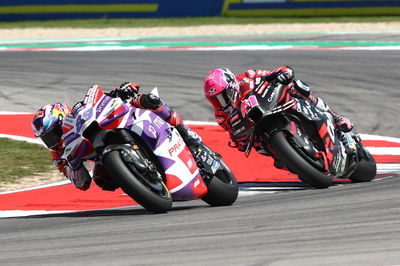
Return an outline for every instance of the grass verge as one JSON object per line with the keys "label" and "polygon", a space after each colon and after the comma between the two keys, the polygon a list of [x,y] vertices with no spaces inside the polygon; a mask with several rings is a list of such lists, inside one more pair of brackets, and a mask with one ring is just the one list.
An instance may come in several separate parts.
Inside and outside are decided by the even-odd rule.
{"label": "grass verge", "polygon": [[0,138],[0,182],[7,183],[14,183],[19,178],[27,176],[31,176],[38,173],[47,173],[54,169],[49,151],[38,145],[25,142],[12,140],[4,138]]}
{"label": "grass verge", "polygon": [[147,27],[186,26],[214,25],[239,24],[259,24],[282,23],[324,23],[369,22],[387,22],[400,21],[400,16],[357,16],[355,17],[306,17],[302,18],[296,17],[281,18],[261,17],[204,17],[170,18],[164,18],[160,19],[156,18],[140,19],[99,19],[83,20],[79,19],[73,20],[30,21],[6,22],[0,22],[0,28],[6,29],[17,28],[31,28],[35,27],[54,28],[64,28],[68,27],[77,28],[94,28],[125,27],[135,28],[136,27]]}

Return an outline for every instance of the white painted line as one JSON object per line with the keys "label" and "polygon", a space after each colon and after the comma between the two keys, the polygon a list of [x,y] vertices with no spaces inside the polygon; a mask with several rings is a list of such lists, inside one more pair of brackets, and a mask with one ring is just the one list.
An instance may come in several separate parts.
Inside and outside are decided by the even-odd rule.
{"label": "white painted line", "polygon": [[59,186],[69,184],[71,184],[71,181],[67,179],[65,180],[64,180],[53,183],[37,186],[22,189],[14,190],[10,191],[0,192],[0,196],[2,194],[9,194],[19,192],[27,191],[32,190],[45,188]]}
{"label": "white painted line", "polygon": [[377,135],[364,134],[360,134],[361,139],[364,140],[380,140],[392,142],[400,143],[400,138],[390,137],[381,136]]}
{"label": "white painted line", "polygon": [[0,138],[7,138],[20,141],[23,141],[31,143],[38,144],[44,146],[45,146],[43,142],[40,139],[32,138],[25,137],[13,135],[4,134],[0,134]]}
{"label": "white painted line", "polygon": [[278,192],[276,191],[239,191],[239,197],[243,197],[256,195],[263,194],[272,194]]}
{"label": "white painted line", "polygon": [[400,147],[367,147],[367,149],[371,154],[376,155],[400,155]]}
{"label": "white painted line", "polygon": [[23,115],[28,114],[32,114],[34,113],[24,112],[18,112],[4,111],[0,111],[0,115]]}
{"label": "white painted line", "polygon": [[377,164],[377,172],[378,174],[391,173],[395,173],[400,172],[400,164]]}
{"label": "white painted line", "polygon": [[30,211],[14,210],[10,210],[8,211],[0,211],[0,218],[1,218],[22,217],[36,215],[40,215],[57,214],[66,213],[77,212],[75,211],[53,211],[35,210]]}

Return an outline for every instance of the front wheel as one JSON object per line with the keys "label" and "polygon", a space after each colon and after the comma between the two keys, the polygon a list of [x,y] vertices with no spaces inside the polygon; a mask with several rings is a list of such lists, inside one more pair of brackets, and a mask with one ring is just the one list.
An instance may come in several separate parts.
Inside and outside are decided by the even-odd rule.
{"label": "front wheel", "polygon": [[290,144],[283,131],[279,131],[273,136],[271,140],[271,144],[279,156],[279,159],[283,161],[287,168],[294,172],[302,181],[316,188],[326,188],[330,186],[333,182],[333,178],[331,175],[327,175],[321,172],[314,167],[303,158]]}
{"label": "front wheel", "polygon": [[168,211],[172,208],[172,198],[169,191],[163,182],[154,183],[154,181],[150,181],[133,167],[128,168],[121,157],[121,151],[115,150],[107,154],[103,159],[103,163],[108,173],[111,173],[112,177],[116,180],[124,192],[149,211],[156,213],[164,213]]}
{"label": "front wheel", "polygon": [[212,206],[228,206],[233,204],[236,200],[238,196],[238,185],[236,179],[231,171],[225,163],[221,159],[221,169],[219,169],[209,182],[205,182],[208,188],[208,192],[206,196],[201,199]]}
{"label": "front wheel", "polygon": [[376,175],[376,173],[377,169],[375,160],[372,156],[365,148],[361,146],[360,148],[359,161],[357,164],[357,167],[355,171],[350,175],[349,179],[353,181],[354,182],[368,182],[372,180]]}

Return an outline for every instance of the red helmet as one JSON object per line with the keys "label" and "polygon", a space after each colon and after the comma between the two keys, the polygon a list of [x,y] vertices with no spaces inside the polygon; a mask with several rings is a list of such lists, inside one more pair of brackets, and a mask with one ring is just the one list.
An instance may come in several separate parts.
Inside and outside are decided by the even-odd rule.
{"label": "red helmet", "polygon": [[231,103],[231,104],[236,102],[239,96],[239,84],[234,74],[227,68],[219,68],[211,71],[206,77],[204,81],[204,92],[206,97],[213,106],[217,109],[221,110],[225,108]]}

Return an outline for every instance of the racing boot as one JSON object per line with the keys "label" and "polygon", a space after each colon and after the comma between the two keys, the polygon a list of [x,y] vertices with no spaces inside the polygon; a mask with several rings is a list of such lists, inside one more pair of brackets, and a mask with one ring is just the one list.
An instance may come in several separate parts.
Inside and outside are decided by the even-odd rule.
{"label": "racing boot", "polygon": [[191,150],[196,150],[197,146],[201,144],[202,140],[200,136],[195,132],[185,125],[183,124],[176,126],[176,128],[182,137],[186,144],[190,149]]}
{"label": "racing boot", "polygon": [[353,129],[353,125],[350,119],[337,113],[332,111],[329,106],[325,104],[325,103],[321,98],[317,98],[317,100],[316,107],[321,111],[330,113],[332,116],[336,127],[343,132],[348,132],[352,130]]}
{"label": "racing boot", "polygon": [[176,128],[182,137],[186,144],[191,150],[195,150],[199,144],[201,144],[202,140],[200,136],[184,124],[182,119],[178,113],[174,111],[171,111],[170,117],[167,122]]}
{"label": "racing boot", "polygon": [[352,130],[353,129],[353,125],[350,119],[346,117],[336,113],[331,110],[328,110],[328,111],[333,117],[336,127],[340,130],[344,132],[348,132]]}
{"label": "racing boot", "polygon": [[101,162],[96,162],[93,171],[93,179],[96,184],[97,185],[104,190],[109,191],[115,191],[119,186],[115,181],[111,179]]}

